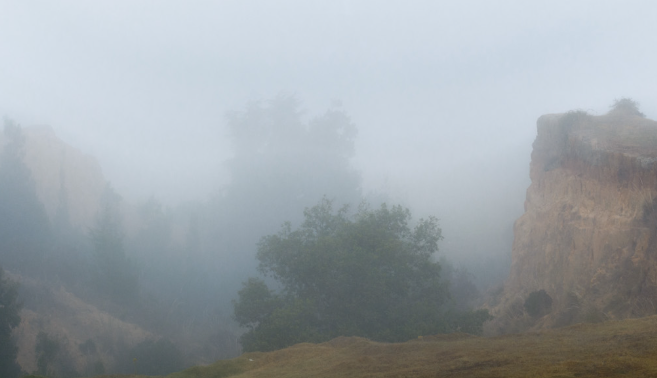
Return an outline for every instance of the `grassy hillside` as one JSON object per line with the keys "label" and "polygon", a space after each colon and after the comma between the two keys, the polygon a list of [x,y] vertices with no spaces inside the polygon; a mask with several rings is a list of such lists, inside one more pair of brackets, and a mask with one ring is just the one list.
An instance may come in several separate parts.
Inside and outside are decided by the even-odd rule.
{"label": "grassy hillside", "polygon": [[[498,377],[638,377],[657,376],[657,316],[593,324],[579,324],[566,328],[530,333],[487,338],[458,334],[423,337],[409,342],[396,344],[378,343],[355,337],[342,337],[323,344],[299,344],[289,348],[269,353],[248,353],[231,360],[221,361],[206,367],[196,367],[167,376],[167,378],[274,377]],[[138,376],[121,376],[121,378],[135,378]],[[115,378],[120,376],[104,376]]]}

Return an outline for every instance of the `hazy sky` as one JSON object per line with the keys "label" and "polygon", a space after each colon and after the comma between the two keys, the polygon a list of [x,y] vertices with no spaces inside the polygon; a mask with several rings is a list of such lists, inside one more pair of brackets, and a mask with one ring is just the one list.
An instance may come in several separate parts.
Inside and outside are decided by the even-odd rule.
{"label": "hazy sky", "polygon": [[267,99],[280,92],[297,94],[310,115],[321,113],[339,99],[359,129],[356,164],[364,173],[366,190],[386,188],[412,201],[430,199],[475,213],[481,204],[505,193],[518,193],[511,206],[521,210],[536,119],[542,114],[580,108],[596,113],[604,113],[615,98],[629,96],[637,100],[648,117],[657,117],[657,49],[653,48],[657,32],[657,3],[652,1],[317,1],[1,1],[0,6],[0,112],[26,125],[49,124],[63,140],[99,158],[105,174],[123,194],[136,199],[154,195],[169,203],[192,198],[204,198],[222,182],[221,162],[230,156],[224,122],[225,111],[243,107],[248,100]]}

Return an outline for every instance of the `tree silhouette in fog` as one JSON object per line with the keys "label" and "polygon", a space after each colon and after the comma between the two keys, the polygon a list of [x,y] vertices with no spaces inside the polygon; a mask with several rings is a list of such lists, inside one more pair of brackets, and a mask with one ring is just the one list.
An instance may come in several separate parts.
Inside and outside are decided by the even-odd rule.
{"label": "tree silhouette in fog", "polygon": [[482,333],[482,323],[490,318],[488,312],[453,308],[449,300],[448,285],[442,278],[440,264],[432,259],[438,249],[438,241],[443,238],[436,218],[421,219],[412,228],[410,211],[399,206],[388,207],[384,204],[376,210],[362,204],[354,216],[349,216],[346,208],[335,211],[330,200],[323,199],[320,203],[304,212],[305,219],[301,226],[294,231],[287,222],[279,233],[263,237],[258,246],[259,271],[275,280],[282,289],[279,294],[270,290],[262,280],[250,278],[239,293],[239,300],[234,302],[234,319],[249,330],[241,339],[245,351],[267,351],[286,347],[301,342],[322,342],[338,336],[360,336],[388,342],[406,341],[418,336],[460,330],[471,333]]}
{"label": "tree silhouette in fog", "polygon": [[226,191],[226,199],[235,206],[235,211],[250,212],[255,216],[246,219],[277,225],[283,220],[298,218],[300,210],[315,203],[324,195],[348,202],[359,199],[360,191],[360,175],[350,167],[350,160],[354,154],[354,139],[357,133],[356,128],[345,113],[338,109],[329,109],[326,113],[307,122],[303,121],[299,101],[294,97],[281,95],[266,103],[256,102],[248,104],[244,111],[228,113],[228,124],[235,157],[228,162],[231,182]]}
{"label": "tree silhouette in fog", "polygon": [[16,361],[18,349],[15,340],[11,337],[12,329],[20,324],[20,305],[17,300],[18,294],[18,285],[5,277],[4,270],[0,266],[0,377],[7,378],[13,378],[18,376],[20,372],[20,367]]}
{"label": "tree silhouette in fog", "polygon": [[230,112],[227,116],[227,124],[234,155],[227,163],[231,181],[214,201],[211,213],[207,219],[212,226],[207,244],[216,249],[215,256],[230,257],[218,264],[226,281],[230,286],[229,291],[237,292],[244,275],[254,273],[256,265],[255,257],[257,240],[264,235],[274,232],[282,222],[287,221],[297,224],[301,222],[304,208],[311,206],[324,196],[345,203],[357,203],[361,200],[360,175],[351,165],[357,129],[345,112],[338,108],[330,108],[319,116],[306,120],[299,101],[293,96],[280,95],[269,101],[250,102],[243,110]]}
{"label": "tree silhouette in fog", "polygon": [[50,224],[45,208],[37,196],[35,183],[30,170],[24,162],[25,152],[25,138],[21,127],[9,119],[5,119],[4,130],[5,145],[0,156],[0,262],[8,268],[24,271],[38,269],[50,236]]}
{"label": "tree silhouette in fog", "polygon": [[126,255],[124,247],[124,237],[122,229],[122,218],[120,210],[120,197],[108,183],[101,199],[101,204],[97,214],[94,226],[89,232],[93,243],[96,266],[96,283],[100,291],[113,300],[120,302],[129,302],[136,299],[138,292],[138,281],[136,271]]}

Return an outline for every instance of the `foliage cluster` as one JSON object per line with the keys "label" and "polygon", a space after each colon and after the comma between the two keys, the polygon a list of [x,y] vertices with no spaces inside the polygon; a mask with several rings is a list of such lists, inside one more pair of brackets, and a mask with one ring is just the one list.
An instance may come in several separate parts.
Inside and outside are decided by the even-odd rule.
{"label": "foliage cluster", "polygon": [[180,370],[184,368],[184,361],[182,353],[169,339],[161,339],[156,341],[150,340],[146,340],[140,343],[130,350],[128,354],[131,360],[127,363],[133,366],[130,371],[137,374],[152,375],[166,375]]}
{"label": "foliage cluster", "polygon": [[571,110],[561,116],[559,123],[562,128],[568,132],[573,129],[574,126],[588,119],[589,119],[590,115],[586,111],[582,110]]}
{"label": "foliage cluster", "polygon": [[18,284],[6,278],[4,270],[0,266],[0,377],[12,378],[17,376],[20,372],[20,367],[16,362],[16,358],[18,350],[16,344],[11,335],[12,329],[18,326],[20,322],[19,312],[22,305],[18,301]]}
{"label": "foliage cluster", "polygon": [[89,231],[93,243],[96,268],[95,278],[99,291],[117,302],[131,302],[136,299],[138,292],[138,278],[137,273],[125,252],[120,210],[120,197],[108,183],[105,189],[94,227]]}
{"label": "foliage cluster", "polygon": [[[65,284],[66,289],[123,319],[127,319],[173,340],[180,340],[182,331],[207,344],[202,353],[211,350],[205,358],[230,357],[240,352],[233,332],[222,332],[230,321],[221,312],[238,288],[243,276],[255,272],[254,243],[260,236],[274,231],[287,214],[299,214],[307,202],[318,198],[324,193],[357,202],[360,193],[359,174],[350,167],[356,128],[343,111],[333,108],[318,117],[305,121],[299,101],[292,96],[278,96],[270,101],[250,103],[243,111],[231,112],[226,119],[235,157],[226,164],[232,181],[210,204],[193,204],[174,213],[165,210],[153,199],[142,206],[138,213],[142,228],[128,238],[123,234],[121,199],[108,184],[97,217],[90,231],[76,229],[70,222],[68,190],[64,170],[60,171],[59,203],[51,223],[37,194],[35,181],[24,160],[26,139],[20,126],[9,120],[5,121],[5,141],[0,162],[0,262],[12,270]],[[184,223],[190,218],[187,243],[175,243],[172,231],[172,222]],[[42,306],[33,300],[30,305]],[[227,261],[229,251],[234,257]]]}
{"label": "foliage cluster", "polygon": [[530,293],[524,303],[524,308],[527,313],[531,316],[535,318],[543,316],[547,314],[551,311],[552,303],[552,299],[545,290],[542,289],[537,291]]}
{"label": "foliage cluster", "polygon": [[630,98],[622,98],[614,100],[614,104],[610,106],[611,111],[615,113],[620,113],[642,117],[646,116],[639,109],[640,104],[636,101]]}
{"label": "foliage cluster", "polygon": [[37,341],[35,347],[35,354],[37,358],[37,372],[42,375],[52,375],[53,371],[51,365],[55,360],[60,350],[60,344],[57,340],[41,330],[37,336]]}
{"label": "foliage cluster", "polygon": [[293,96],[279,95],[269,101],[250,102],[243,110],[230,112],[227,116],[227,127],[234,155],[225,165],[231,180],[212,204],[214,210],[207,216],[211,227],[207,244],[219,247],[220,253],[231,256],[231,264],[220,264],[230,271],[223,272],[229,277],[237,267],[244,274],[255,273],[255,243],[261,236],[275,232],[283,221],[300,221],[303,209],[312,205],[324,195],[349,203],[361,201],[360,174],[351,167],[357,129],[345,112],[338,108],[331,108],[319,116],[306,120],[299,100]]}
{"label": "foliage cluster", "polygon": [[75,368],[74,362],[71,357],[64,348],[68,341],[65,336],[60,338],[56,335],[51,335],[41,330],[37,336],[34,350],[37,364],[37,369],[34,373],[49,377],[77,377],[81,375]]}
{"label": "foliage cluster", "polygon": [[376,210],[362,204],[354,216],[349,216],[347,207],[335,211],[331,201],[324,198],[320,203],[304,212],[305,219],[299,229],[293,231],[287,222],[278,234],[263,237],[258,246],[259,267],[261,272],[277,281],[283,289],[278,294],[269,289],[263,280],[253,278],[248,280],[239,294],[239,300],[234,302],[235,319],[250,330],[242,336],[244,351],[262,351],[278,349],[300,342],[321,342],[340,336],[361,336],[380,341],[403,341],[423,335],[459,330],[479,334],[483,322],[489,318],[487,311],[459,312],[449,306],[448,286],[441,276],[441,265],[432,259],[442,235],[436,218],[421,219],[412,229],[410,225],[411,213],[400,206],[388,207],[384,204]]}
{"label": "foliage cluster", "polygon": [[43,261],[43,254],[51,235],[50,226],[45,208],[37,197],[35,184],[29,169],[24,163],[25,147],[25,139],[21,127],[10,119],[5,119],[4,128],[4,136],[7,142],[2,151],[0,158],[0,260],[7,269],[15,269],[23,272],[36,270]]}

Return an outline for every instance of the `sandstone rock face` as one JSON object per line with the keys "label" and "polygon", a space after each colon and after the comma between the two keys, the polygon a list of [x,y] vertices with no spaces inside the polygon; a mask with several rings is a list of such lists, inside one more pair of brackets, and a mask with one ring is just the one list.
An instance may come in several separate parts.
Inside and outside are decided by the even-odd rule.
{"label": "sandstone rock face", "polygon": [[85,230],[93,224],[100,201],[101,196],[106,186],[106,182],[99,164],[95,158],[82,152],[59,139],[50,127],[30,127],[24,129],[26,140],[26,149],[25,162],[32,172],[33,177],[36,181],[37,193],[45,206],[49,216],[52,220],[60,201],[62,188],[65,192],[70,221],[73,226]]}
{"label": "sandstone rock face", "polygon": [[[657,313],[657,184],[657,122],[636,115],[613,112],[603,116],[593,116],[580,111],[539,117],[530,168],[531,184],[527,191],[524,214],[515,222],[511,272],[505,286],[501,304],[493,309],[500,331],[510,331],[509,324],[524,317],[526,328],[562,326],[576,322],[644,316]],[[528,319],[527,314],[521,315],[524,301],[530,293],[543,289],[554,299],[551,312],[540,319]]]}
{"label": "sandstone rock face", "polygon": [[[93,156],[84,153],[60,140],[49,126],[33,126],[22,129],[26,139],[25,152],[25,163],[30,170],[36,185],[37,194],[45,207],[50,219],[53,219],[62,197],[62,189],[64,190],[71,224],[84,232],[93,224],[100,201],[101,196],[106,186],[106,182],[99,164]],[[5,143],[2,133],[0,131],[0,151]]]}

